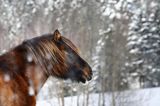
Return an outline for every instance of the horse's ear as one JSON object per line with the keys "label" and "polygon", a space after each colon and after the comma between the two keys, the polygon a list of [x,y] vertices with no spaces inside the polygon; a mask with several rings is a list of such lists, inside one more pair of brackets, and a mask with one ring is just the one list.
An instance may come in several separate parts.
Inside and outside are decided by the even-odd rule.
{"label": "horse's ear", "polygon": [[53,39],[56,41],[57,41],[61,38],[61,34],[58,29],[56,29],[53,35]]}

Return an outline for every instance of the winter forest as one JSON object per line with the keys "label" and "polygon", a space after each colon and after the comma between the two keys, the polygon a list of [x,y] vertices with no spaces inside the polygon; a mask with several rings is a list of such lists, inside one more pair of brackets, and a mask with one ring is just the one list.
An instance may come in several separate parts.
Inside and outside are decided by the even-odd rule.
{"label": "winter forest", "polygon": [[[52,77],[49,78],[39,93],[37,99],[37,106],[142,106],[142,102],[143,98],[139,98],[139,96],[135,96],[135,92],[142,96],[140,97],[153,96],[149,94],[145,94],[145,90],[160,86],[160,0],[19,0],[0,0],[0,52],[1,54],[18,45],[26,39],[29,39],[43,34],[50,33],[57,29],[66,37],[72,41],[80,50],[80,55],[91,65],[93,72],[93,79],[85,84],[73,82],[69,80],[63,80]],[[159,103],[155,105],[151,104],[146,106],[159,106]],[[158,94],[160,90],[155,90]]]}

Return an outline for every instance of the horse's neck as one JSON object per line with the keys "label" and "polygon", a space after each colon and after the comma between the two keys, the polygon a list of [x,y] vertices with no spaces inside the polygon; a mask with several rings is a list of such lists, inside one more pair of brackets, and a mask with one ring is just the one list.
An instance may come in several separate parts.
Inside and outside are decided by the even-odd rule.
{"label": "horse's neck", "polygon": [[25,48],[17,47],[17,48],[13,50],[10,54],[11,56],[12,54],[14,58],[17,63],[20,63],[18,64],[14,64],[18,66],[16,67],[24,67],[19,69],[23,69],[21,70],[20,70],[24,77],[25,75],[25,78],[24,78],[27,84],[28,83],[29,85],[29,94],[32,95],[37,95],[37,93],[38,93],[40,89],[43,85],[47,79],[48,77],[46,73],[41,69],[43,68],[39,66],[41,65],[37,65],[34,61],[35,60],[31,61],[27,59],[28,57],[27,50],[26,52]]}
{"label": "horse's neck", "polygon": [[46,81],[48,77],[45,72],[44,72],[40,66],[36,65],[35,67],[35,65],[31,66],[33,65],[26,67],[26,69],[25,73],[27,77],[29,84],[29,94],[32,95],[37,95],[37,94],[42,87],[45,82]]}

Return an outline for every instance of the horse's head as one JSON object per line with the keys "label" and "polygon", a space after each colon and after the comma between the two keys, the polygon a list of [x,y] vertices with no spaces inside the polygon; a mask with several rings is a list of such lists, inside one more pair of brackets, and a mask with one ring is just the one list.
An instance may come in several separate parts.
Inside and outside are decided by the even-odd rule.
{"label": "horse's head", "polygon": [[58,48],[62,53],[64,57],[64,62],[66,66],[66,69],[64,75],[66,78],[70,78],[72,80],[80,82],[78,81],[80,81],[84,83],[85,83],[86,80],[91,80],[92,76],[92,70],[88,63],[79,56],[81,55],[79,55],[77,47],[68,39],[63,36],[61,36],[60,32],[57,30],[56,30],[53,35],[53,39],[55,43]]}
{"label": "horse's head", "polygon": [[85,80],[90,80],[92,76],[92,72],[91,68],[88,63],[81,58],[75,45],[68,39],[62,36],[61,35],[57,29],[53,34],[49,34],[44,36],[38,37],[31,40],[26,41],[26,42],[28,49],[32,55],[34,59],[38,65],[42,66],[48,75],[52,75],[57,77],[60,78],[67,79],[71,79],[71,80],[85,83],[87,81]]}

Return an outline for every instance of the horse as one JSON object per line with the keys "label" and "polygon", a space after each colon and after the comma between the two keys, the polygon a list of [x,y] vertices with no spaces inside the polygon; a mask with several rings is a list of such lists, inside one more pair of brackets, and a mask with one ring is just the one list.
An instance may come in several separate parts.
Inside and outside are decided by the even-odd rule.
{"label": "horse", "polygon": [[38,93],[49,76],[60,78],[64,80],[69,79],[73,81],[85,83],[87,81],[91,80],[92,76],[92,70],[88,63],[81,57],[80,58],[79,52],[77,48],[70,40],[63,36],[61,34],[58,30],[56,30],[52,33],[46,34],[28,40],[24,40],[22,43],[6,52],[0,56],[0,106],[36,106],[36,99],[37,93]]}

